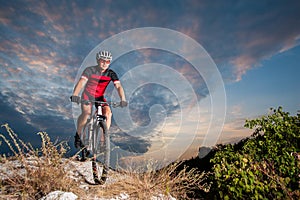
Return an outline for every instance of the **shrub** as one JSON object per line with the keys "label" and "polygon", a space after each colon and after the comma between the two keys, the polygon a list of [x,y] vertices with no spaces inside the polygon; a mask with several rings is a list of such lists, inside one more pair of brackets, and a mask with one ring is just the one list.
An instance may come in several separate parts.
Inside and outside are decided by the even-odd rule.
{"label": "shrub", "polygon": [[219,150],[211,160],[214,165],[213,168],[215,187],[218,187],[217,193],[219,198],[226,199],[299,199],[300,195],[299,184],[300,161],[299,158],[300,150],[299,146],[300,142],[300,116],[299,112],[296,116],[290,116],[288,112],[284,112],[280,106],[278,109],[272,109],[269,115],[253,120],[246,120],[245,126],[252,129],[255,128],[254,132],[251,137],[246,139],[235,145],[230,144],[221,146]]}

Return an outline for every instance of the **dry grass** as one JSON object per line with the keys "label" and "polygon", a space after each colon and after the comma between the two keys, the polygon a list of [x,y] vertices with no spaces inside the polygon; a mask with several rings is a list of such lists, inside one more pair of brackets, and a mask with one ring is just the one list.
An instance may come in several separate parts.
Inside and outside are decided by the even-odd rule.
{"label": "dry grass", "polygon": [[157,171],[152,169],[156,169],[155,164],[151,163],[147,165],[147,170],[141,169],[139,173],[139,170],[127,170],[122,172],[118,172],[117,176],[121,175],[122,179],[120,179],[116,182],[109,185],[104,190],[98,191],[100,195],[115,195],[120,194],[120,191],[124,192],[129,195],[133,199],[150,199],[154,196],[157,196],[161,194],[168,198],[169,194],[177,199],[190,199],[190,198],[195,190],[199,190],[208,191],[210,186],[204,183],[207,176],[207,174],[198,172],[194,169],[189,169],[186,167],[181,167],[182,162],[178,162],[172,164]]}
{"label": "dry grass", "polygon": [[103,197],[114,197],[124,193],[130,196],[130,199],[149,199],[162,193],[166,198],[169,194],[177,199],[189,199],[190,195],[196,190],[201,190],[208,191],[210,186],[205,184],[206,174],[197,172],[195,169],[187,169],[187,167],[182,167],[181,163],[175,163],[156,171],[157,167],[152,163],[147,163],[147,169],[135,170],[125,170],[117,172],[112,171],[109,176],[113,181],[109,184],[102,186],[91,186],[87,189],[81,189],[79,182],[70,177],[68,171],[71,169],[66,169],[67,162],[71,162],[71,159],[63,159],[68,147],[66,143],[55,144],[51,142],[49,136],[44,132],[38,133],[42,140],[40,149],[34,149],[30,144],[26,144],[20,140],[10,127],[6,124],[1,127],[5,127],[11,140],[6,139],[1,133],[0,136],[9,147],[14,154],[13,157],[7,158],[4,156],[0,157],[0,161],[3,166],[13,160],[19,163],[18,165],[5,165],[9,167],[5,169],[0,169],[0,175],[3,177],[0,180],[0,199],[38,199],[51,192],[57,190],[75,193],[81,199]]}
{"label": "dry grass", "polygon": [[1,126],[5,127],[11,140],[8,140],[4,135],[0,134],[0,137],[6,142],[10,149],[14,154],[12,158],[1,157],[1,162],[4,164],[12,161],[13,160],[17,161],[17,165],[8,164],[5,171],[1,171],[2,179],[0,183],[1,189],[1,197],[4,198],[6,197],[22,199],[38,199],[52,191],[57,190],[79,192],[78,189],[77,183],[68,176],[65,169],[64,170],[65,163],[61,162],[63,157],[66,152],[66,143],[61,143],[56,145],[51,142],[49,136],[44,132],[40,132],[38,133],[42,139],[41,148],[36,150],[29,144],[25,144],[13,131],[7,124]]}

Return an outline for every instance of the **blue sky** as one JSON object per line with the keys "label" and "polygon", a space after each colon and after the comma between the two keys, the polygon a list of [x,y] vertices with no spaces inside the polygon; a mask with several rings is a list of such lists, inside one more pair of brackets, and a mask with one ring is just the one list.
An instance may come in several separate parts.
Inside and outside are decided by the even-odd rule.
{"label": "blue sky", "polygon": [[[254,115],[261,109],[262,114],[265,107],[271,107],[275,108],[281,105],[292,114],[296,114],[299,109],[299,100],[300,94],[298,90],[299,84],[298,76],[300,71],[298,67],[300,59],[299,56],[300,47],[296,47],[288,51],[275,55],[271,58],[263,61],[260,66],[247,72],[247,73],[239,83],[228,84],[228,91],[227,93],[228,97],[239,101],[240,103],[244,104],[245,109],[249,114]],[[231,90],[235,93],[231,94],[230,90]],[[250,106],[246,109],[247,104]],[[227,100],[231,103],[231,99]],[[238,88],[244,88],[242,90]],[[256,109],[252,109],[256,106]]]}
{"label": "blue sky", "polygon": [[[38,131],[47,131],[53,138],[72,139],[75,129],[72,113],[72,106],[69,100],[77,76],[83,62],[90,52],[103,41],[121,32],[137,28],[150,27],[160,27],[180,32],[198,42],[212,58],[223,79],[226,96],[226,117],[222,133],[218,139],[219,142],[232,142],[247,136],[252,132],[243,128],[243,124],[246,118],[253,118],[268,113],[268,108],[281,106],[294,115],[300,108],[299,76],[300,46],[300,2],[295,0],[227,1],[193,0],[187,1],[140,1],[136,0],[66,1],[57,0],[49,1],[10,1],[0,0],[0,124],[7,123],[26,140],[38,144],[39,140],[34,134]],[[147,50],[141,50],[121,56],[112,66],[120,76],[125,75],[134,66],[155,62],[170,66],[190,82],[199,102],[210,95],[203,83],[203,79],[195,73],[189,64],[177,57],[173,57],[166,52]],[[128,97],[133,103],[129,105],[132,117],[136,124],[142,124],[149,121],[149,108],[157,103],[154,99],[167,103],[162,114],[172,114],[179,107],[168,99],[176,99],[168,88],[148,85],[137,90]],[[152,145],[146,137],[130,140],[133,146],[144,141],[145,147]],[[191,149],[194,153],[201,144],[201,139],[195,139]],[[145,38],[136,38],[137,42]],[[6,132],[1,128],[1,133]]]}

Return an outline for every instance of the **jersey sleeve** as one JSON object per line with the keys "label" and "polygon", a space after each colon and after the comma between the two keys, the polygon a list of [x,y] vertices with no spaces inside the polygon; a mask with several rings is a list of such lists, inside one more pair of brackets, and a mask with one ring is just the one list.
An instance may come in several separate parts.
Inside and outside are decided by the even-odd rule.
{"label": "jersey sleeve", "polygon": [[120,81],[116,73],[112,70],[110,72],[111,81],[112,80],[114,84],[116,83],[120,83]]}
{"label": "jersey sleeve", "polygon": [[81,78],[83,78],[87,80],[88,80],[92,73],[91,68],[89,67],[87,68],[83,71],[83,72],[81,76]]}

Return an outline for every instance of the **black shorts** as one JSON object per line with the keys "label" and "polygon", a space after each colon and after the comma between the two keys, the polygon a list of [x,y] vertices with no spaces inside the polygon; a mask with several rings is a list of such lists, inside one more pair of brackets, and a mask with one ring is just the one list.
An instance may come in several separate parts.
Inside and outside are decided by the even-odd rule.
{"label": "black shorts", "polygon": [[[103,97],[105,96],[95,97],[86,92],[83,92],[81,98],[83,100],[99,101],[103,102],[107,102],[107,100]],[[96,108],[98,107],[99,103],[95,102],[95,104],[94,104]],[[108,105],[103,105],[106,106]]]}

